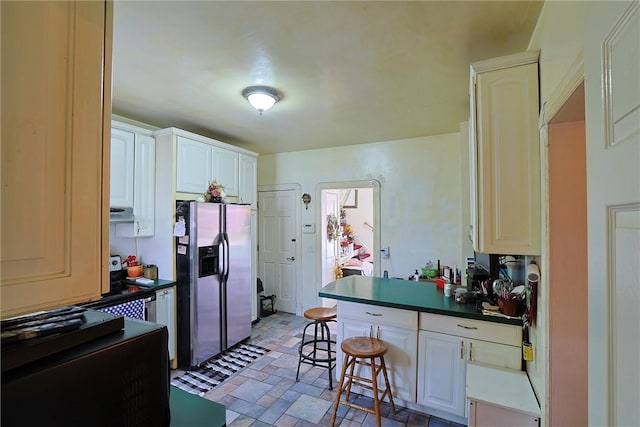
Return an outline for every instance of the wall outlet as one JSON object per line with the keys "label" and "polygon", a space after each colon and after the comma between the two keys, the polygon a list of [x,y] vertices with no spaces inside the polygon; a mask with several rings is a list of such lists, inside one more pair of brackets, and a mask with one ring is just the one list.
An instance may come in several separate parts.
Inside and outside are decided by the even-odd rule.
{"label": "wall outlet", "polygon": [[384,246],[386,247],[381,248],[382,257],[385,258],[389,258],[390,256],[390,250],[389,246]]}

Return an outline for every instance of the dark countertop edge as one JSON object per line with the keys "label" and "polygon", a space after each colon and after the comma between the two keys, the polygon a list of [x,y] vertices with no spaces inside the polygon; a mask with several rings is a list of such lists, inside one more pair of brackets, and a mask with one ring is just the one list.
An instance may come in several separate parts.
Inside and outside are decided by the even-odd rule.
{"label": "dark countertop edge", "polygon": [[428,313],[443,315],[455,317],[466,318],[473,320],[477,320],[518,326],[522,326],[522,319],[509,319],[504,317],[484,315],[480,313],[458,312],[459,311],[446,310],[421,306],[417,306],[405,304],[397,304],[381,301],[375,301],[367,299],[331,294],[320,291],[319,296],[321,297],[344,301],[395,308]]}
{"label": "dark countertop edge", "polygon": [[136,285],[140,287],[141,291],[131,292],[125,292],[121,294],[102,297],[100,300],[92,301],[86,303],[76,304],[79,306],[91,309],[98,309],[112,306],[153,296],[157,290],[168,288],[176,285],[176,281],[164,280],[160,279],[155,281],[153,285],[145,285],[139,284],[133,281],[123,280],[123,284],[128,285]]}

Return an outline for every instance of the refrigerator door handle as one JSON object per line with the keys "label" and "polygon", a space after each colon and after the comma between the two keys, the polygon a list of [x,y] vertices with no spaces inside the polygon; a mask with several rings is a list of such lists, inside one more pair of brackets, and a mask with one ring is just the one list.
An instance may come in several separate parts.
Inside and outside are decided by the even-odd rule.
{"label": "refrigerator door handle", "polygon": [[228,235],[225,231],[223,234],[222,242],[223,240],[224,251],[223,260],[224,266],[224,270],[222,274],[223,279],[226,284],[229,274],[230,267],[229,246],[229,240]]}

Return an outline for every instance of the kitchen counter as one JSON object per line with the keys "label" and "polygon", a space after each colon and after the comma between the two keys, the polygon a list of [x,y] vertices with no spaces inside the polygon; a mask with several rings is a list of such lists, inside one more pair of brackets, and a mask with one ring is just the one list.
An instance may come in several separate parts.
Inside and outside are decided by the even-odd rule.
{"label": "kitchen counter", "polygon": [[362,276],[348,276],[330,283],[319,291],[320,297],[353,302],[438,314],[513,325],[521,325],[523,320],[488,315],[484,315],[476,310],[475,304],[465,304],[457,303],[453,297],[445,297],[443,291],[437,287],[435,283],[427,282],[417,282],[399,279]]}
{"label": "kitchen counter", "polygon": [[112,306],[127,302],[149,297],[154,295],[157,290],[176,286],[176,282],[168,280],[158,279],[149,284],[143,284],[130,280],[123,280],[122,283],[127,286],[137,286],[141,289],[130,293],[127,288],[120,293],[121,294],[104,296],[99,300],[77,305],[92,309],[98,309]]}
{"label": "kitchen counter", "polygon": [[224,405],[203,398],[186,392],[176,387],[171,386],[170,391],[171,426],[179,427],[196,426],[219,427],[226,426],[226,409]]}

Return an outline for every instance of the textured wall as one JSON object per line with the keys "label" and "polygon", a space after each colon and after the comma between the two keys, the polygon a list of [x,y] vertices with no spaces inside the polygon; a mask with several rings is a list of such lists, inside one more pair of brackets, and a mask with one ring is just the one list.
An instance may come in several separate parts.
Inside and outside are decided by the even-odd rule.
{"label": "textured wall", "polygon": [[[381,260],[381,271],[388,270],[391,277],[406,277],[423,265],[428,258],[434,261],[440,258],[443,263],[460,265],[461,213],[461,167],[468,167],[468,158],[462,158],[459,133],[325,149],[260,156],[258,160],[258,185],[267,185],[296,183],[301,185],[302,193],[316,194],[316,186],[320,183],[376,179],[380,183],[381,206],[380,221],[381,246],[390,246],[391,258]],[[315,224],[319,205],[312,200],[308,210],[302,210],[302,224]],[[316,254],[304,253],[298,267],[308,272],[316,270]],[[304,292],[303,308],[317,303],[314,292]],[[314,287],[316,283],[309,283],[305,280],[304,287]]]}

